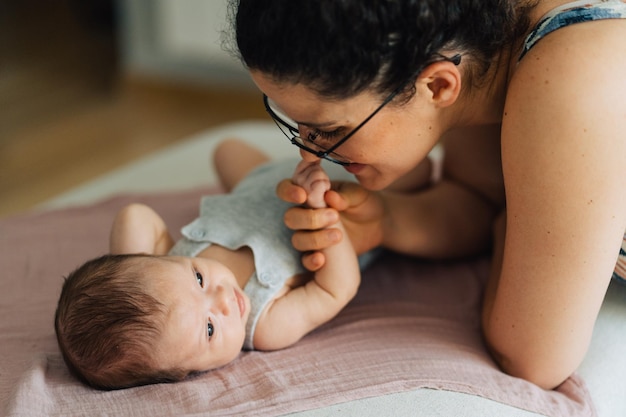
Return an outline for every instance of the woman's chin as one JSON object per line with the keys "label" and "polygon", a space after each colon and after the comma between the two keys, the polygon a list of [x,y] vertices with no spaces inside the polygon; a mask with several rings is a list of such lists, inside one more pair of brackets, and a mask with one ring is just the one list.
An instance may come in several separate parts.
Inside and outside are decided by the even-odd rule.
{"label": "woman's chin", "polygon": [[385,175],[371,166],[372,165],[353,163],[343,168],[348,172],[354,175],[361,186],[370,191],[378,191],[386,188],[395,181],[396,178],[389,175]]}
{"label": "woman's chin", "polygon": [[356,175],[356,178],[361,186],[366,189],[372,191],[379,191],[384,189],[391,184],[391,182],[379,176]]}

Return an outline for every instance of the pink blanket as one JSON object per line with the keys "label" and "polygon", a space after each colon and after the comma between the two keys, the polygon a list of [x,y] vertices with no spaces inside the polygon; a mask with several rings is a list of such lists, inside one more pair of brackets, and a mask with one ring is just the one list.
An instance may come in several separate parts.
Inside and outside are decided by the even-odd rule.
{"label": "pink blanket", "polygon": [[595,411],[584,382],[575,374],[554,391],[545,391],[525,381],[508,376],[499,371],[486,351],[479,331],[479,306],[488,263],[485,259],[452,263],[429,263],[386,253],[365,272],[359,295],[336,319],[306,337],[292,348],[269,353],[245,352],[232,364],[181,383],[149,386],[111,392],[96,391],[82,385],[68,374],[56,345],[53,327],[53,315],[64,275],[84,261],[106,252],[109,226],[117,209],[131,201],[143,201],[157,209],[174,231],[196,216],[201,189],[187,192],[155,195],[118,197],[92,206],[18,216],[0,221],[0,401],[5,415],[14,416],[64,415],[69,416],[105,414],[142,416],[167,415],[276,415],[319,407],[357,399],[422,388],[458,391],[479,396],[549,416],[595,416]]}

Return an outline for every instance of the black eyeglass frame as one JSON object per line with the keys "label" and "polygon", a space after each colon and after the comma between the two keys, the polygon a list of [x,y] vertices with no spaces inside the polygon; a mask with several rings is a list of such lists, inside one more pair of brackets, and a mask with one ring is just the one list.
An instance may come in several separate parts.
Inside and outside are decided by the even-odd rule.
{"label": "black eyeglass frame", "polygon": [[[342,158],[340,154],[333,152],[349,139],[391,101],[403,90],[407,83],[420,73],[424,69],[422,68],[415,73],[388,95],[378,107],[366,118],[350,132],[327,150],[318,145],[322,149],[316,150],[308,147],[303,143],[305,139],[301,137],[298,129],[281,118],[271,106],[269,102],[269,98],[263,93],[263,101],[266,110],[279,129],[290,141],[294,145],[318,157],[343,166],[348,166],[351,162],[346,161],[330,156],[334,154]],[[442,55],[442,60],[451,62],[456,65],[460,64],[462,58],[462,54],[457,54],[449,58]],[[291,133],[291,137],[281,128],[281,124]],[[425,65],[425,67],[437,61],[433,61]]]}

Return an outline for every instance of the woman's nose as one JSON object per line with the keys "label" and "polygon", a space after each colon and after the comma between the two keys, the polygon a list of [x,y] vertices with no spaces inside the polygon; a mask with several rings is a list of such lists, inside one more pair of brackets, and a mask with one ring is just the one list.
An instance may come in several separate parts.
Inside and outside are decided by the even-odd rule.
{"label": "woman's nose", "polygon": [[303,160],[309,162],[314,162],[320,159],[321,158],[319,158],[310,152],[307,151],[303,149],[300,149],[300,155],[302,159]]}

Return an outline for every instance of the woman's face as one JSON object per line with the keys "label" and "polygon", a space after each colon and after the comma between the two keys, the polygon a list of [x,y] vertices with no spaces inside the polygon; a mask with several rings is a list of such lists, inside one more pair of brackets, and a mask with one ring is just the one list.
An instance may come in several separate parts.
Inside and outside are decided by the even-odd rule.
{"label": "woman's face", "polygon": [[[381,190],[410,171],[425,158],[437,141],[442,133],[438,127],[436,113],[416,95],[407,103],[398,106],[393,102],[386,105],[351,137],[335,151],[352,162],[345,169],[353,174],[364,187],[371,190]],[[368,92],[343,100],[331,100],[322,98],[312,90],[301,84],[280,83],[258,71],[252,71],[251,75],[257,85],[284,114],[296,122],[301,136],[316,135],[315,142],[328,148],[348,134],[374,111],[382,102],[381,98]],[[313,155],[301,149],[302,159],[315,159]]]}

